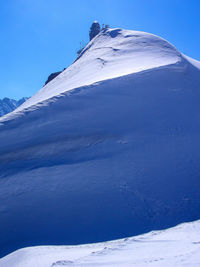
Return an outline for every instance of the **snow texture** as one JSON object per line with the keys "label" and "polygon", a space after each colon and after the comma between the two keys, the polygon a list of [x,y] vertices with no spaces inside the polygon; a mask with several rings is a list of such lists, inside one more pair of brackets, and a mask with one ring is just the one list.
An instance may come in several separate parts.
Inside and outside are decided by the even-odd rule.
{"label": "snow texture", "polygon": [[141,267],[145,266],[164,267],[195,267],[200,266],[200,221],[194,221],[196,222],[182,224],[170,229],[159,231],[155,231],[142,235],[108,242],[75,246],[44,246],[25,248],[19,250],[1,259],[0,260],[0,267],[59,267],[63,266],[90,267],[100,266],[130,267],[134,266]]}
{"label": "snow texture", "polygon": [[148,33],[133,31],[118,29],[105,29],[88,44],[81,54],[78,60],[75,62],[52,81],[45,86],[22,106],[17,110],[21,110],[35,104],[75,88],[95,83],[103,80],[110,79],[142,71],[149,69],[176,63],[181,62],[181,54],[170,44],[166,41],[154,35]]}
{"label": "snow texture", "polygon": [[200,167],[200,74],[199,63],[181,54],[171,44],[159,37],[147,33],[115,29],[108,29],[103,31],[90,42],[76,61],[69,67],[16,110],[0,119],[0,256],[5,255],[19,248],[36,245],[80,244],[110,240],[136,235],[156,229],[164,229],[183,222],[199,219],[200,209],[199,179]]}

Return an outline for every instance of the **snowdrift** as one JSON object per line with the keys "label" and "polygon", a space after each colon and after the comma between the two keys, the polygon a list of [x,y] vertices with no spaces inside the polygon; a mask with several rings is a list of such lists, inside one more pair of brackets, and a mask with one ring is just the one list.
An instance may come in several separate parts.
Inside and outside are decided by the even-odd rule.
{"label": "snowdrift", "polygon": [[109,266],[128,267],[136,265],[138,267],[150,266],[171,267],[177,266],[194,267],[199,266],[200,260],[200,221],[194,221],[196,222],[182,224],[170,229],[159,231],[155,231],[142,235],[108,242],[75,246],[46,246],[33,247],[21,249],[1,259],[0,260],[0,267],[36,267],[43,267],[80,266],[94,267],[97,266]]}
{"label": "snowdrift", "polygon": [[79,244],[110,240],[143,233],[155,229],[161,229],[176,225],[178,223],[198,219],[200,212],[199,177],[200,163],[200,74],[199,63],[183,55],[165,40],[150,34],[119,29],[110,29],[102,32],[92,40],[74,63],[16,110],[0,119],[0,256],[4,255],[19,248],[34,245]]}
{"label": "snowdrift", "polygon": [[142,71],[149,69],[176,63],[180,62],[182,57],[180,53],[170,44],[166,41],[154,35],[148,33],[124,30],[120,29],[105,29],[88,44],[82,52],[77,60],[69,67],[49,83],[45,86],[22,106],[17,110],[21,110],[23,109],[70,90],[79,87],[92,84],[103,80],[110,79]]}

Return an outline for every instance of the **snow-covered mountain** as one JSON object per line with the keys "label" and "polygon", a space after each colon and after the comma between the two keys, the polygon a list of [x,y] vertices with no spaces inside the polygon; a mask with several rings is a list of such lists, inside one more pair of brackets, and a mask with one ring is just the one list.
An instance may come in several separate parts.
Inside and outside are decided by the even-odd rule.
{"label": "snow-covered mountain", "polygon": [[154,35],[145,33],[118,29],[105,29],[88,44],[79,56],[78,60],[50,82],[23,105],[19,110],[21,110],[37,103],[45,100],[78,87],[90,85],[97,82],[124,76],[129,74],[136,73],[146,70],[163,66],[180,63],[184,64],[182,56],[173,46],[166,41]]}
{"label": "snow-covered mountain", "polygon": [[26,101],[29,98],[24,97],[19,100],[12,99],[8,98],[0,99],[0,116],[2,116],[13,111],[14,110]]}
{"label": "snow-covered mountain", "polygon": [[6,115],[0,119],[0,248],[1,256],[22,247],[37,245],[76,244],[110,240],[143,233],[155,229],[162,229],[187,221],[199,219],[200,213],[199,175],[200,171],[200,118],[200,63],[183,55],[173,46],[161,38],[147,33],[115,29],[105,29],[89,43],[75,62],[12,113]]}
{"label": "snow-covered mountain", "polygon": [[59,267],[63,266],[90,267],[100,266],[129,267],[133,266],[142,267],[146,266],[161,267],[173,267],[175,266],[196,267],[200,266],[200,221],[194,221],[196,222],[182,224],[170,229],[159,231],[155,231],[142,235],[108,242],[75,246],[45,246],[25,248],[17,251],[1,259],[0,260],[0,267]]}

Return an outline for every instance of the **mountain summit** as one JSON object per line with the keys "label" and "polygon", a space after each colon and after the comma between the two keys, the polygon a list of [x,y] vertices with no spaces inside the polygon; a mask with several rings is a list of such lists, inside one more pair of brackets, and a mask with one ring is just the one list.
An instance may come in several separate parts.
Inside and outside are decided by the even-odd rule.
{"label": "mountain summit", "polygon": [[74,63],[46,85],[41,90],[13,112],[0,119],[0,251],[1,255],[25,246],[39,245],[88,243],[114,239],[143,233],[155,229],[167,228],[182,222],[199,219],[200,209],[199,180],[200,166],[200,119],[200,63],[182,54],[172,45],[161,38],[151,34],[120,29],[105,29],[92,39]]}
{"label": "mountain summit", "polygon": [[150,69],[173,64],[182,66],[185,62],[185,60],[179,51],[173,46],[165,40],[157,36],[148,33],[119,29],[112,29],[108,28],[101,31],[96,37],[92,39],[79,56],[77,60],[69,67],[45,86],[18,109],[20,110],[36,104],[65,92],[81,86],[87,86],[100,81],[121,77],[125,75],[136,73]]}

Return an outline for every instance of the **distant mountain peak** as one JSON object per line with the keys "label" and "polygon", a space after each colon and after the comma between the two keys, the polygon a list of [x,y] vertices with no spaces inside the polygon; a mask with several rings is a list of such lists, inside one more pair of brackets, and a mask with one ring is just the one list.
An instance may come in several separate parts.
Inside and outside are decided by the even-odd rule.
{"label": "distant mountain peak", "polygon": [[0,99],[0,116],[2,116],[13,111],[14,110],[22,104],[28,99],[28,97],[24,97],[18,100],[7,98],[9,97],[4,97],[6,98]]}

